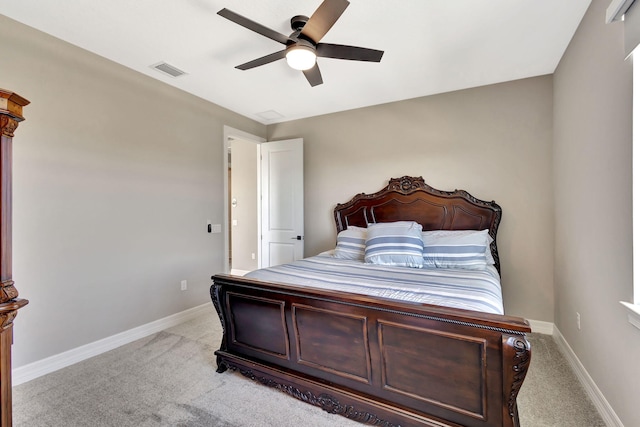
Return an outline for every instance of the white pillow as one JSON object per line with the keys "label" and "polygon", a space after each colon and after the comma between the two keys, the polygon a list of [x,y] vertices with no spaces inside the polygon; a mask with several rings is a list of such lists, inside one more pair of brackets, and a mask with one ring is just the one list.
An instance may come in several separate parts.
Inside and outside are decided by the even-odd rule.
{"label": "white pillow", "polygon": [[403,266],[417,268],[422,268],[423,264],[423,253],[422,226],[412,221],[397,221],[399,222],[369,224],[367,230],[367,235],[364,259],[365,263],[382,265]]}
{"label": "white pillow", "polygon": [[337,238],[337,244],[333,256],[336,258],[354,260],[364,260],[365,252],[365,243],[367,235],[367,229],[362,227],[348,226],[346,230],[339,232]]}
{"label": "white pillow", "polygon": [[487,248],[484,253],[487,260],[487,264],[493,265],[496,263],[491,254],[491,243],[493,243],[493,238],[489,234],[489,230],[486,229],[482,230],[440,230],[422,231],[422,237],[424,241],[425,236],[434,237],[453,237],[460,236],[477,235],[478,232],[481,235],[486,236],[486,242]]}
{"label": "white pillow", "polygon": [[423,241],[423,255],[425,267],[472,269],[476,270],[481,269],[485,269],[488,263],[487,250],[490,256],[489,244],[492,240],[488,234],[488,230],[435,230],[422,233]]}

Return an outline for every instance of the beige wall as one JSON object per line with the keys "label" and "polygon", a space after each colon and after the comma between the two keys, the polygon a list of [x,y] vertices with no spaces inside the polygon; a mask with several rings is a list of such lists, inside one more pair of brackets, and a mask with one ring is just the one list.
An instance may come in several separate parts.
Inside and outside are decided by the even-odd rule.
{"label": "beige wall", "polygon": [[428,184],[443,190],[465,189],[478,198],[495,201],[503,207],[503,217],[498,236],[498,244],[502,262],[505,305],[507,313],[544,321],[553,321],[553,239],[551,165],[552,123],[552,76],[528,79],[365,108],[267,126],[269,140],[303,137],[305,141],[305,256],[335,247],[335,229],[332,212],[336,203],[345,202],[356,193],[376,191],[385,186],[389,178],[406,175],[423,176]]}
{"label": "beige wall", "polygon": [[[553,162],[555,197],[556,238],[555,272],[556,294],[555,323],[625,426],[640,426],[640,414],[638,407],[640,392],[640,331],[627,322],[627,315],[619,300],[631,301],[632,293],[632,69],[630,61],[624,61],[623,23],[605,25],[604,16],[610,0],[594,0],[577,31],[554,75],[554,137]],[[581,314],[581,330],[577,329],[576,312]]]}
{"label": "beige wall", "polygon": [[[223,124],[264,136],[267,127],[0,16],[0,39],[3,43],[0,58],[0,86],[23,95],[33,103],[23,110],[27,120],[19,125],[14,142],[14,280],[21,295],[31,301],[15,321],[14,368],[106,337],[210,301],[209,294],[210,276],[223,270],[223,234],[207,234],[205,222],[223,223]],[[188,279],[189,291],[180,292],[181,279]]]}

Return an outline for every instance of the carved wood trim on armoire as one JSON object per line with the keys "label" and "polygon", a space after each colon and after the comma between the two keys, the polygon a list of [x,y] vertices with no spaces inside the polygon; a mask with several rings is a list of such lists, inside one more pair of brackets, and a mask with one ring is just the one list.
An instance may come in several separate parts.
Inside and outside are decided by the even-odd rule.
{"label": "carved wood trim on armoire", "polygon": [[0,427],[7,427],[12,425],[12,415],[11,348],[13,341],[13,321],[17,314],[18,310],[27,304],[29,300],[17,298],[18,292],[12,279],[12,146],[14,133],[19,122],[23,121],[22,108],[30,102],[11,91],[0,89],[0,223],[0,369]]}

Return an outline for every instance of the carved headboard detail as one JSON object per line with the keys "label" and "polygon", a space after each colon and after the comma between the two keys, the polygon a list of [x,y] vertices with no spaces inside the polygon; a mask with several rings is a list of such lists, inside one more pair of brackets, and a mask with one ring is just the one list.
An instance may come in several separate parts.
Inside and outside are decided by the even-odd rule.
{"label": "carved headboard detail", "polygon": [[366,227],[368,223],[402,221],[415,221],[423,225],[423,230],[479,230],[488,229],[490,235],[494,240],[491,245],[491,252],[495,261],[496,268],[500,273],[500,264],[497,246],[497,233],[502,213],[501,207],[493,201],[489,202],[477,199],[464,190],[444,191],[435,189],[425,183],[423,178],[406,176],[399,178],[391,178],[387,187],[373,194],[360,193],[347,202],[337,205],[334,210],[337,232],[344,230],[349,226]]}

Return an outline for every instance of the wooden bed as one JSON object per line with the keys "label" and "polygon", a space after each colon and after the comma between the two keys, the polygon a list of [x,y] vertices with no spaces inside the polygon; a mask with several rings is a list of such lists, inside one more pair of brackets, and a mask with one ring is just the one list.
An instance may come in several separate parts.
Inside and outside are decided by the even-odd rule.
{"label": "wooden bed", "polygon": [[[526,338],[530,328],[526,319],[437,306],[397,301],[342,292],[273,283],[227,275],[215,275],[211,289],[212,301],[220,317],[224,332],[220,349],[216,351],[218,371],[237,370],[245,376],[330,412],[370,425],[385,426],[519,426],[516,397],[526,376],[530,358],[530,346]],[[494,240],[490,249],[499,272],[499,257],[495,240],[502,211],[496,203],[478,200],[464,191],[439,191],[425,184],[423,178],[403,177],[389,180],[389,186],[374,194],[359,194],[347,203],[337,205],[334,212],[338,233],[351,225],[366,227],[368,223],[413,220],[423,225],[423,230],[488,229]]]}

